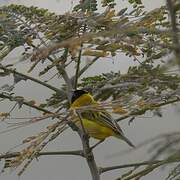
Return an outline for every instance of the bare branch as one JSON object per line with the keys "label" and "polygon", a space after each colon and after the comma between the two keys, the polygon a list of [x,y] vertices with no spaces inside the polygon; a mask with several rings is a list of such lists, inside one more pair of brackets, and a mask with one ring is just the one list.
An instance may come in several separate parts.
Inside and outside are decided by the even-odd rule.
{"label": "bare branch", "polygon": [[128,118],[132,116],[136,116],[144,114],[146,111],[151,110],[153,109],[151,108],[156,108],[170,104],[172,104],[176,102],[179,102],[180,100],[179,96],[178,98],[177,96],[175,99],[159,103],[160,104],[154,104],[153,106],[147,107],[143,109],[137,110],[129,113],[115,120],[117,121],[117,122]]}
{"label": "bare branch", "polygon": [[178,33],[178,31],[176,19],[176,13],[174,5],[172,0],[167,0],[167,5],[169,12],[169,13],[171,20],[173,40],[175,47],[175,52],[178,65],[180,66],[180,46],[178,36],[179,38]]}
{"label": "bare branch", "polygon": [[[70,79],[68,74],[65,69],[65,66],[61,65],[57,64],[59,65],[56,65],[57,71],[58,69],[59,74],[61,74],[67,86],[67,94],[66,94],[69,101],[70,102],[71,97],[71,93],[73,92],[71,92],[73,88],[71,79]],[[63,55],[62,56],[64,63],[67,59],[68,55],[68,48],[66,48]],[[52,63],[53,59],[50,57],[47,58],[50,60],[51,60]]]}
{"label": "bare branch", "polygon": [[148,167],[141,171],[131,176],[131,178],[130,177],[126,178],[129,180],[135,177],[136,177],[142,173],[142,172],[148,170],[146,171],[150,171],[162,165],[170,163],[175,163],[179,162],[179,157],[173,158],[170,157],[170,158],[162,160],[146,161],[141,162],[137,163],[133,163],[121,165],[107,167],[101,168],[103,167],[99,168],[99,171],[101,174],[109,171],[120,169],[128,168],[133,167],[137,167],[149,165]]}
{"label": "bare branch", "polygon": [[[80,67],[82,53],[83,43],[82,43],[80,47],[79,53],[77,61],[76,73],[75,74],[75,80],[73,81],[74,85],[74,89],[76,90],[77,88],[79,75]],[[83,30],[83,34],[84,32],[85,34],[86,28],[87,27],[85,23]]]}
{"label": "bare branch", "polygon": [[65,94],[65,93],[64,91],[59,89],[44,82],[32,77],[19,72],[14,69],[10,69],[0,64],[0,69],[1,69],[7,72],[14,74],[16,74],[26,79],[28,79],[32,81],[42,85],[60,94]]}
{"label": "bare branch", "polygon": [[100,58],[98,57],[96,57],[93,59],[80,70],[79,75],[80,76],[93,64]]}
{"label": "bare branch", "polygon": [[89,144],[89,136],[86,132],[84,127],[83,122],[81,115],[77,112],[79,120],[80,120],[82,131],[80,128],[78,132],[78,133],[81,139],[83,147],[84,155],[85,157],[91,172],[92,180],[100,180],[100,177],[99,170],[96,164],[92,150]]}
{"label": "bare branch", "polygon": [[81,44],[81,45],[78,57],[77,61],[77,65],[76,70],[74,84],[74,88],[76,91],[77,88],[79,75],[79,71],[80,67],[81,57],[83,44]]}
{"label": "bare branch", "polygon": [[118,83],[114,85],[108,84],[104,86],[101,88],[98,89],[101,91],[102,91],[110,89],[123,88],[129,87],[133,86],[131,87],[136,87],[140,88],[142,86],[141,83],[137,82],[124,82],[122,83]]}
{"label": "bare branch", "polygon": [[[80,70],[79,71],[78,77],[79,77],[85,72],[86,72],[87,69],[96,62],[99,58],[100,57],[96,57],[93,59]],[[76,77],[77,76],[73,76],[71,79],[72,82],[74,82],[74,80]]]}
{"label": "bare branch", "polygon": [[84,155],[83,150],[76,150],[74,151],[62,151],[48,152],[41,152],[37,155],[39,156],[50,155],[75,155],[84,157]]}
{"label": "bare branch", "polygon": [[89,137],[88,137],[84,135],[82,135],[81,139],[83,146],[84,154],[89,167],[91,172],[92,180],[100,180],[100,176],[98,167],[97,167],[93,153],[91,150],[90,146],[89,145]]}
{"label": "bare branch", "polygon": [[150,165],[156,164],[165,161],[163,160],[157,160],[155,161],[144,161],[139,163],[135,163],[120,165],[107,167],[99,168],[99,170],[101,174],[109,171],[120,169],[128,168],[133,167],[137,167],[141,166]]}
{"label": "bare branch", "polygon": [[54,113],[50,111],[35,105],[30,103],[27,101],[23,100],[21,101],[16,97],[9,95],[1,93],[0,94],[0,98],[9,99],[10,101],[14,101],[19,103],[19,100],[20,102],[20,103],[32,108],[37,109],[35,110],[41,111],[45,113],[52,113],[50,114]]}
{"label": "bare branch", "polygon": [[[73,151],[55,151],[39,152],[37,155],[37,157],[41,156],[54,155],[72,155],[84,157],[83,151],[81,150],[75,150]],[[6,159],[13,158],[20,155],[20,152],[11,152],[13,153],[9,153],[0,155],[0,160],[2,159]]]}

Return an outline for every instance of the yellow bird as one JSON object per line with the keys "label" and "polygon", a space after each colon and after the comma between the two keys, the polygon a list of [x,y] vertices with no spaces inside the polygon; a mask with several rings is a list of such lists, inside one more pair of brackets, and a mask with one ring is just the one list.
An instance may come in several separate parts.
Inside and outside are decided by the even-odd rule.
{"label": "yellow bird", "polygon": [[125,136],[123,132],[118,124],[106,110],[101,108],[101,109],[96,111],[94,108],[96,108],[96,104],[98,107],[98,105],[97,101],[95,101],[92,95],[88,92],[84,90],[75,90],[72,95],[70,108],[71,110],[75,110],[84,106],[89,106],[91,107],[89,109],[85,107],[83,110],[83,108],[79,111],[80,117],[75,113],[73,115],[72,120],[79,128],[83,128],[81,127],[80,116],[85,130],[89,135],[89,136],[102,141],[108,137],[113,136],[123,140],[128,144],[133,147],[135,146],[125,137]]}

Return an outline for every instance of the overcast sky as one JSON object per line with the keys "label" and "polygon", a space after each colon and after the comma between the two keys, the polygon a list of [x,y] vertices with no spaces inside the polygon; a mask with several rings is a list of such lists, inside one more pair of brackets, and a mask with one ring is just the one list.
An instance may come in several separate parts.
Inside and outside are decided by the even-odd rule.
{"label": "overcast sky", "polygon": [[[58,156],[54,157],[40,157],[38,161],[34,161],[22,176],[20,180],[30,180],[34,179],[41,180],[91,180],[90,172],[84,159],[72,156]],[[121,123],[122,128],[125,129],[125,133],[130,140],[135,144],[137,144],[142,141],[153,136],[155,136],[162,133],[174,131],[179,129],[180,122],[175,108],[168,106],[163,111],[163,118],[156,117],[150,118],[153,114],[149,113],[144,117],[137,118],[136,122],[128,126],[126,121]],[[94,151],[95,156],[98,165],[103,166],[120,165],[118,164],[143,161],[148,159],[149,155],[146,148],[127,155],[120,156],[118,153],[128,148],[127,144],[114,138],[109,138]],[[65,0],[11,0],[0,0],[0,6],[9,4],[13,2],[14,3],[22,4],[30,6],[32,5],[48,9],[57,13],[61,14],[71,9],[72,7],[77,1]],[[10,148],[20,143],[23,138],[37,133],[44,128],[45,128],[48,122],[38,126],[30,126],[27,128],[22,128],[10,133],[0,135],[0,152],[5,152]],[[120,70],[124,73],[132,63],[132,60],[123,55],[121,55],[111,60],[106,60],[102,62],[97,62],[96,68],[92,67],[90,69],[86,74],[86,76],[104,72],[116,71]],[[76,134],[70,130],[67,130],[64,134],[49,145],[46,149],[50,151],[79,149],[81,143]],[[21,86],[14,90],[20,95],[22,94],[30,99],[37,99],[41,101],[53,92],[50,91],[46,91],[40,86],[28,81],[29,82],[21,82]],[[144,180],[161,179],[167,175],[167,171],[155,171],[150,175],[145,177]],[[161,0],[144,0],[145,5],[148,10],[158,7],[165,2]],[[103,174],[102,180],[110,180],[121,176],[122,171],[116,170]],[[5,173],[0,176],[0,180],[17,180],[16,172],[10,172]],[[30,109],[25,110],[27,111],[19,112],[13,115],[31,116],[38,113]],[[18,49],[5,58],[8,60],[18,60],[18,52],[22,49]],[[7,111],[10,102],[6,102],[6,104],[0,104],[0,111]],[[12,78],[7,79],[0,79],[0,86],[8,82],[10,85],[12,82]],[[118,0],[118,7],[125,7],[125,1]],[[19,64],[18,69],[24,72],[24,64]],[[61,83],[54,82],[58,87]],[[0,123],[0,130],[4,129],[3,128]]]}

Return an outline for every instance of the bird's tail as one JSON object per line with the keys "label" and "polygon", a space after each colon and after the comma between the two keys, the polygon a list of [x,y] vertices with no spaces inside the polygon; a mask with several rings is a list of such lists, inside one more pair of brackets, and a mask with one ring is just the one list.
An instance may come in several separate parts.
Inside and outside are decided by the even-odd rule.
{"label": "bird's tail", "polygon": [[116,136],[116,137],[122,139],[123,140],[129,145],[134,148],[135,148],[135,147],[131,141],[126,137],[122,134],[121,135],[119,134],[117,135]]}

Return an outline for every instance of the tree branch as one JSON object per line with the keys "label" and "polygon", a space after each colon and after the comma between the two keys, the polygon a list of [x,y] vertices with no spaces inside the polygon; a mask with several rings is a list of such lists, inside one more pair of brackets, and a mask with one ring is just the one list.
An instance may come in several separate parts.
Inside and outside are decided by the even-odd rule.
{"label": "tree branch", "polygon": [[76,70],[74,82],[74,89],[76,90],[77,89],[79,74],[80,64],[81,60],[82,50],[83,44],[81,44],[81,45],[78,57],[77,61],[77,65]]}
{"label": "tree branch", "polygon": [[80,129],[78,129],[78,133],[81,139],[83,147],[84,155],[85,157],[91,172],[92,180],[100,180],[100,175],[99,170],[96,164],[94,156],[91,148],[89,144],[89,135],[87,134],[83,125],[83,121],[81,116],[77,111],[78,116],[81,126],[82,130]]}
{"label": "tree branch", "polygon": [[[80,77],[87,69],[99,59],[99,57],[96,57],[87,64],[80,70],[79,71],[78,77]],[[73,83],[75,81],[76,75],[72,77],[71,80]]]}
{"label": "tree branch", "polygon": [[79,76],[80,76],[93,64],[100,58],[98,57],[96,57],[93,59],[87,64],[79,71]]}
{"label": "tree branch", "polygon": [[[57,65],[56,66],[58,71],[62,76],[67,85],[68,89],[67,91],[69,92],[66,94],[69,100],[70,100],[70,95],[69,91],[70,93],[72,89],[72,84],[71,80],[68,76],[68,75],[63,66]],[[30,25],[25,21],[17,16],[17,15],[13,13],[8,11],[8,13],[9,13],[19,20],[21,22],[27,27],[32,30],[32,32],[36,34],[38,38],[45,47],[49,47],[48,46],[45,41],[41,38],[37,30],[35,29],[37,28],[33,28],[33,30]],[[54,61],[53,58],[52,58],[49,56],[46,58],[52,62]],[[68,51],[65,50],[65,56],[66,54],[65,58],[67,58]],[[52,56],[56,59],[57,59],[55,55]],[[35,45],[34,48],[38,49]]]}
{"label": "tree branch", "polygon": [[134,167],[136,167],[155,164],[165,161],[163,160],[157,160],[155,161],[144,161],[139,163],[135,163],[120,165],[107,167],[103,167],[99,168],[99,171],[101,174],[109,171],[120,169]]}
{"label": "tree branch", "polygon": [[[170,159],[172,158],[168,158],[166,159],[161,161],[154,164],[148,164],[148,166],[142,170],[125,178],[123,179],[126,180],[139,179],[148,174],[157,168],[166,164],[170,163],[174,163],[179,162],[179,158],[174,158]],[[119,178],[117,179],[119,180]]]}
{"label": "tree branch", "polygon": [[179,96],[178,98],[177,96],[176,99],[171,100],[167,101],[157,104],[155,104],[149,107],[146,107],[146,108],[134,111],[131,112],[115,120],[118,122],[122,120],[126,119],[132,116],[136,116],[144,114],[146,111],[151,110],[153,109],[151,108],[156,108],[170,104],[177,102],[179,102],[180,100]]}
{"label": "tree branch", "polygon": [[107,167],[103,167],[99,168],[99,171],[101,174],[109,171],[120,169],[134,167],[144,166],[149,165],[149,166],[152,165],[158,165],[158,166],[169,163],[174,163],[179,162],[180,158],[179,160],[179,157],[175,158],[170,159],[172,158],[170,158],[162,160],[146,161],[141,162],[137,163],[133,163],[121,165]]}
{"label": "tree branch", "polygon": [[37,79],[32,77],[19,72],[14,69],[9,69],[5,67],[1,64],[0,65],[0,69],[1,69],[7,72],[18,75],[24,78],[24,79],[28,79],[32,81],[42,85],[60,94],[65,94],[65,93],[64,91],[50,85]]}
{"label": "tree branch", "polygon": [[[39,156],[52,155],[72,155],[84,157],[83,151],[81,150],[76,150],[74,151],[54,151],[40,152],[36,155],[39,157]],[[13,153],[9,153],[0,155],[0,160],[3,159],[13,158],[20,155],[20,152],[11,152]]]}
{"label": "tree branch", "polygon": [[[79,74],[80,69],[81,57],[82,53],[83,43],[81,43],[81,44],[78,57],[77,62],[76,72],[75,75],[75,79],[73,79],[74,87],[75,91],[77,89]],[[83,30],[83,34],[84,32],[85,34],[86,28],[87,27],[85,23]]]}
{"label": "tree branch", "polygon": [[9,95],[1,93],[0,94],[0,98],[9,99],[10,101],[14,101],[21,104],[22,105],[23,104],[27,106],[43,112],[45,113],[49,113],[51,114],[54,113],[50,111],[35,105],[30,103],[27,101],[26,102],[23,98],[22,100],[18,99],[18,97],[16,97]]}
{"label": "tree branch", "polygon": [[89,143],[89,137],[88,137],[85,135],[81,135],[81,139],[83,146],[84,154],[89,167],[91,172],[92,180],[100,180],[100,176],[98,167],[97,167],[93,153],[91,150]]}
{"label": "tree branch", "polygon": [[[67,95],[66,93],[69,102],[70,102],[72,90],[73,89],[72,82],[67,73],[64,66],[60,65],[56,65],[56,67],[60,75],[61,73],[62,77],[64,80],[67,86]],[[68,55],[68,49],[65,49],[64,54],[62,56],[64,63],[67,59]],[[52,57],[48,57],[48,60],[49,58],[52,62],[54,60],[50,58]]]}
{"label": "tree branch", "polygon": [[173,40],[175,47],[175,53],[177,61],[177,62],[180,68],[180,46],[178,36],[179,38],[178,34],[178,31],[176,19],[176,11],[173,3],[172,0],[167,0],[167,5],[169,12],[169,13],[171,20]]}
{"label": "tree branch", "polygon": [[118,83],[114,85],[108,84],[107,84],[104,86],[98,89],[98,91],[102,91],[111,89],[124,88],[129,87],[133,87],[137,88],[138,86],[138,88],[142,87],[141,83],[137,82],[121,82],[123,83]]}

